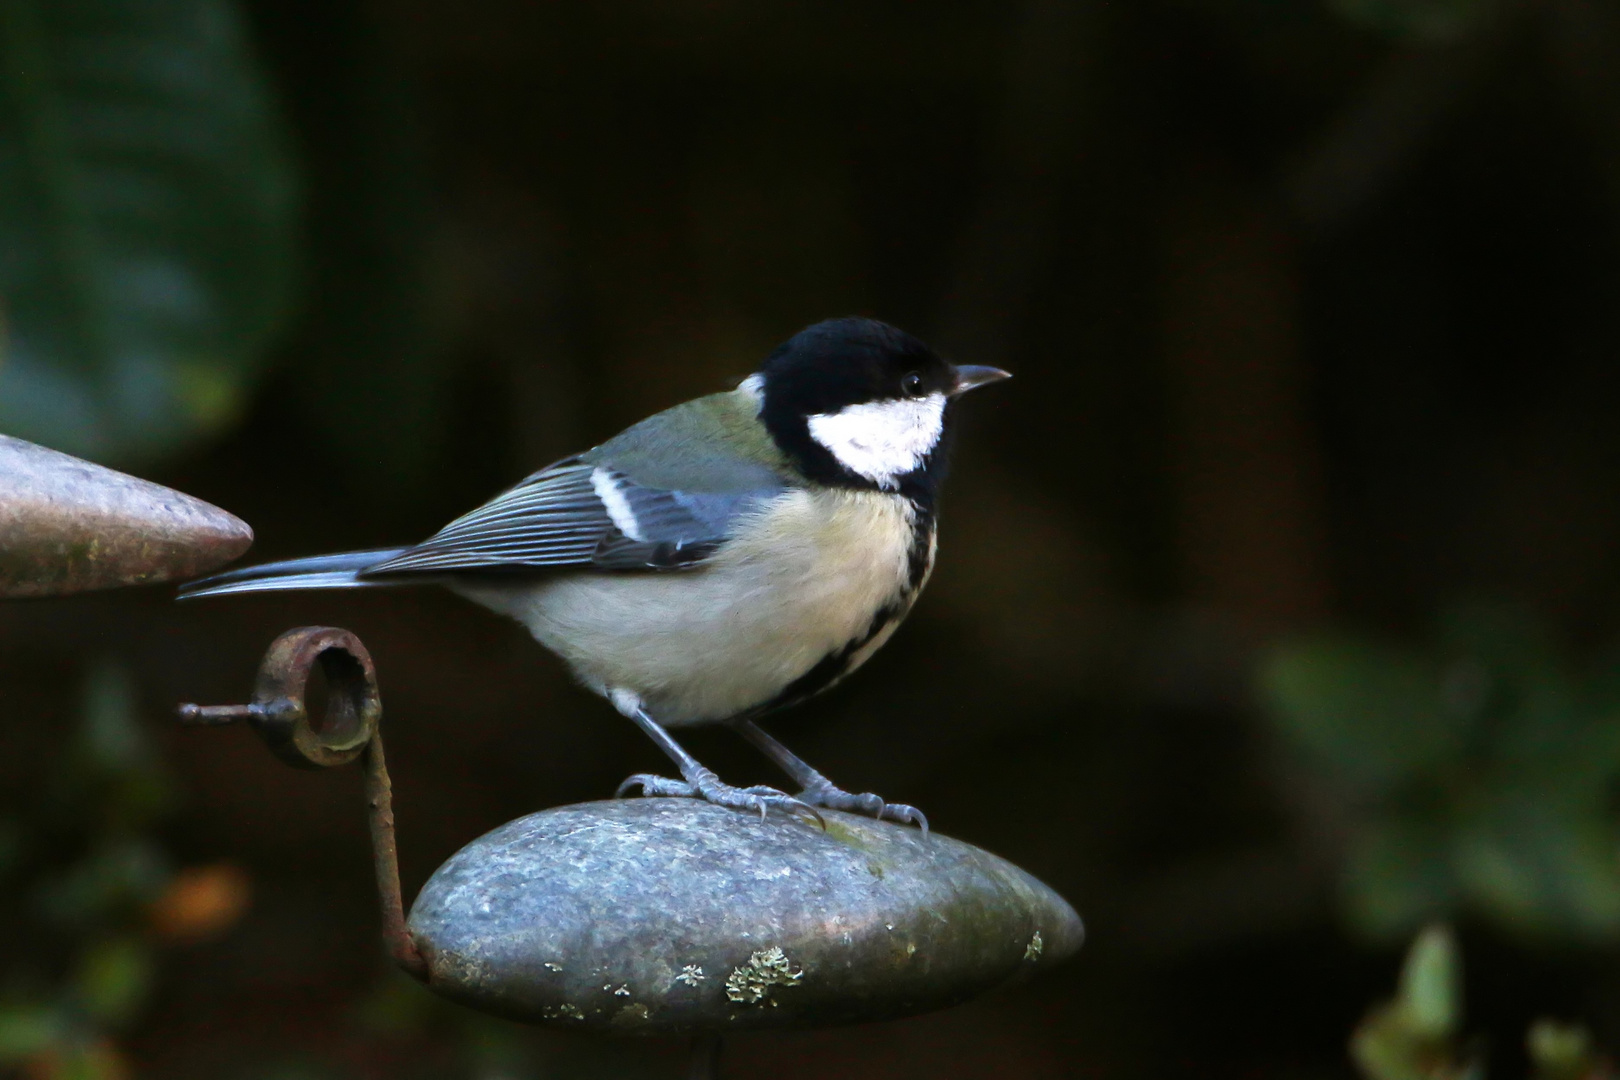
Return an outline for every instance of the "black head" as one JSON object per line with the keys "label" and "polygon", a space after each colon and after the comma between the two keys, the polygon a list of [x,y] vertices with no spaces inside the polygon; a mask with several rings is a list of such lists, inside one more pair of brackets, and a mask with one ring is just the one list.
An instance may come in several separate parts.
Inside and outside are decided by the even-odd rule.
{"label": "black head", "polygon": [[755,378],[763,396],[762,418],[774,440],[808,478],[830,485],[901,492],[916,497],[931,497],[942,473],[951,433],[954,400],[964,391],[1007,376],[996,369],[951,365],[913,336],[879,321],[852,317],[825,321],[804,329],[772,352]]}

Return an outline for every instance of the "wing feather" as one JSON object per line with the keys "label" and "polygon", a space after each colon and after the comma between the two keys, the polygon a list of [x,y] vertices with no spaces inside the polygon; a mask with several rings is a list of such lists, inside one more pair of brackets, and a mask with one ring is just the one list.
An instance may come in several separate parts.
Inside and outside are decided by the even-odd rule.
{"label": "wing feather", "polygon": [[782,491],[782,484],[741,493],[714,494],[667,490],[642,486],[607,465],[570,458],[544,469],[488,503],[453,521],[427,540],[361,572],[362,579],[455,572],[522,572],[569,566],[589,566],[606,570],[682,569],[700,564],[724,544],[737,517]]}

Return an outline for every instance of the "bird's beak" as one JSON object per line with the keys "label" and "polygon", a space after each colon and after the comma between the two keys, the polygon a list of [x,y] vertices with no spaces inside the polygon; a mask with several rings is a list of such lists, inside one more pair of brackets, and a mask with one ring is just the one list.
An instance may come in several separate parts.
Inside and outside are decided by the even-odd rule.
{"label": "bird's beak", "polygon": [[956,370],[956,381],[950,396],[956,396],[973,389],[1006,379],[1011,377],[1011,373],[994,367],[978,365],[957,365]]}

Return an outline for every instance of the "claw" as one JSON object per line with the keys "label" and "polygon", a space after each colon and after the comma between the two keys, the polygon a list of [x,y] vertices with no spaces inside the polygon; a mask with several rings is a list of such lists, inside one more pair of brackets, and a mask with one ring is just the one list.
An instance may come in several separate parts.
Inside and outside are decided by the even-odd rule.
{"label": "claw", "polygon": [[621,798],[632,788],[641,787],[642,797],[672,796],[677,797],[695,797],[698,791],[689,783],[651,774],[634,774],[620,784],[615,793],[615,798]]}
{"label": "claw", "polygon": [[890,804],[885,812],[891,819],[903,824],[914,823],[918,825],[922,838],[927,841],[929,834],[929,824],[925,815],[917,808],[904,804]]}
{"label": "claw", "polygon": [[903,824],[917,824],[924,839],[930,834],[926,816],[915,807],[901,803],[889,804],[874,793],[852,794],[824,781],[806,788],[797,797],[807,804],[858,813],[880,820],[890,820]]}
{"label": "claw", "polygon": [[825,818],[814,807],[795,798],[789,798],[793,805],[788,811],[802,818],[807,817],[812,820],[826,833],[827,827]]}

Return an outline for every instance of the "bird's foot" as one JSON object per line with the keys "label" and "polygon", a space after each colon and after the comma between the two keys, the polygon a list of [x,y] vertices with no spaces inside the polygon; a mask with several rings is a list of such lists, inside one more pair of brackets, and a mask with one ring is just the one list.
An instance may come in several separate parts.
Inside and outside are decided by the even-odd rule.
{"label": "bird's foot", "polygon": [[905,824],[914,823],[918,825],[924,838],[929,834],[927,817],[915,807],[900,803],[887,803],[875,793],[854,794],[843,790],[818,775],[815,781],[798,794],[797,798],[805,804],[860,814],[882,820],[890,820]]}
{"label": "bird's foot", "polygon": [[675,797],[698,798],[723,807],[758,812],[763,820],[771,808],[825,827],[825,820],[809,802],[764,785],[740,788],[722,782],[710,769],[698,767],[690,779],[681,780],[649,774],[635,774],[625,780],[616,791],[615,797],[622,797],[630,790],[639,787],[643,797]]}

